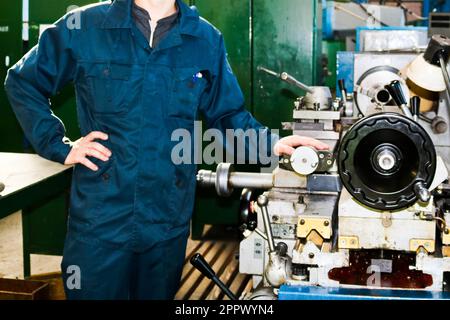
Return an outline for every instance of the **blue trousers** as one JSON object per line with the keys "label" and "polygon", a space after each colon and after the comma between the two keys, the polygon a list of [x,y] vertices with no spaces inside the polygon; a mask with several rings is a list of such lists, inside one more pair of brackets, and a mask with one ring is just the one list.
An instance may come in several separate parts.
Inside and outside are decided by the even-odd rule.
{"label": "blue trousers", "polygon": [[185,258],[187,236],[184,234],[176,238],[158,243],[145,252],[141,253],[102,247],[95,243],[84,241],[70,237],[66,240],[63,259],[61,266],[66,296],[68,300],[172,300],[178,289]]}

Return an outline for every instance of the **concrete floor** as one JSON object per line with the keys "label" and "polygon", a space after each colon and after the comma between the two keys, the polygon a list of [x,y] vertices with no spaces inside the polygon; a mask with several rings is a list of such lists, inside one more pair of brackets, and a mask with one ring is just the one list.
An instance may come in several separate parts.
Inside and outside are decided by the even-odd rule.
{"label": "concrete floor", "polygon": [[[0,278],[16,278],[23,279],[22,233],[21,213],[18,212],[0,220]],[[33,275],[60,271],[60,265],[62,257],[57,256],[31,255],[31,274]]]}

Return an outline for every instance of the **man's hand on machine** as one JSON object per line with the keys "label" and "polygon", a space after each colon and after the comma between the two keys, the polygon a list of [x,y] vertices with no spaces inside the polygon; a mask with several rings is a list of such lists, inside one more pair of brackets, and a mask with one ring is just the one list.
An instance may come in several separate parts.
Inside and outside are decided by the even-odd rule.
{"label": "man's hand on machine", "polygon": [[307,146],[312,147],[318,150],[328,150],[330,147],[326,144],[320,141],[313,138],[295,135],[291,135],[280,139],[274,146],[274,152],[277,156],[286,155],[291,156],[294,151],[296,147],[303,146]]}
{"label": "man's hand on machine", "polygon": [[110,150],[94,140],[99,139],[104,141],[108,140],[108,135],[102,132],[94,131],[74,142],[72,148],[65,161],[65,165],[81,164],[94,171],[98,171],[98,166],[88,159],[87,157],[93,157],[101,160],[105,162],[108,161],[112,154]]}

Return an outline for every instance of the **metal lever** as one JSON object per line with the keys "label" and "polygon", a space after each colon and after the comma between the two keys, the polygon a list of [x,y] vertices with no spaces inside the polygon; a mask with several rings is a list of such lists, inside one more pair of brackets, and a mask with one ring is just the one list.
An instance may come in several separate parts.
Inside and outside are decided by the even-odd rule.
{"label": "metal lever", "polygon": [[413,115],[413,120],[417,122],[419,117],[420,112],[420,108],[421,100],[419,96],[413,96],[411,99],[410,103],[412,115]]}
{"label": "metal lever", "polygon": [[275,287],[278,287],[285,283],[291,276],[292,272],[291,259],[287,254],[287,248],[286,244],[278,243],[278,246],[275,246],[267,207],[269,199],[265,194],[258,197],[257,203],[261,210],[269,249],[269,261],[265,269],[264,274],[266,279],[269,284]]}
{"label": "metal lever", "polygon": [[195,253],[190,260],[190,263],[206,277],[214,282],[231,300],[238,300],[238,299],[230,290],[217,276],[212,268],[206,261],[203,256],[199,253]]}
{"label": "metal lever", "polygon": [[270,220],[267,208],[268,200],[267,196],[263,195],[262,195],[258,197],[257,202],[258,206],[261,208],[263,221],[265,230],[265,233],[267,237],[267,241],[269,246],[269,253],[275,252],[275,246],[272,233],[270,222]]}
{"label": "metal lever", "polygon": [[258,66],[257,69],[258,71],[262,71],[267,73],[278,78],[309,93],[312,94],[314,93],[314,89],[299,81],[292,76],[285,72],[284,72],[280,74],[264,67]]}
{"label": "metal lever", "polygon": [[344,79],[339,79],[338,82],[339,89],[341,93],[342,97],[342,100],[344,104],[345,105],[347,101],[347,91],[346,93],[345,83]]}
{"label": "metal lever", "polygon": [[443,54],[442,53],[439,57],[439,63],[443,74],[444,80],[447,90],[448,95],[450,96],[450,77],[448,73],[447,66],[447,65],[445,62],[445,58]]}
{"label": "metal lever", "polygon": [[393,80],[390,84],[385,86],[385,88],[389,93],[393,99],[397,106],[401,108],[405,116],[412,119],[413,117],[411,112],[407,106],[407,102],[403,93],[403,91],[400,82],[397,80]]}
{"label": "metal lever", "polygon": [[342,99],[342,104],[344,108],[344,112],[347,117],[352,117],[354,113],[353,107],[351,103],[348,103],[347,96],[347,91],[345,85],[345,80],[343,79],[339,79],[338,83],[339,89],[341,93]]}

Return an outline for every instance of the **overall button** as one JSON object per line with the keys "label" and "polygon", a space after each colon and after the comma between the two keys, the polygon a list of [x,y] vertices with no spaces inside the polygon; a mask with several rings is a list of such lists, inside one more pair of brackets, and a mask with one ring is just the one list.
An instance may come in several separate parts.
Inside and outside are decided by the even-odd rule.
{"label": "overall button", "polygon": [[178,178],[177,178],[175,183],[178,188],[182,188],[184,185],[183,180]]}

